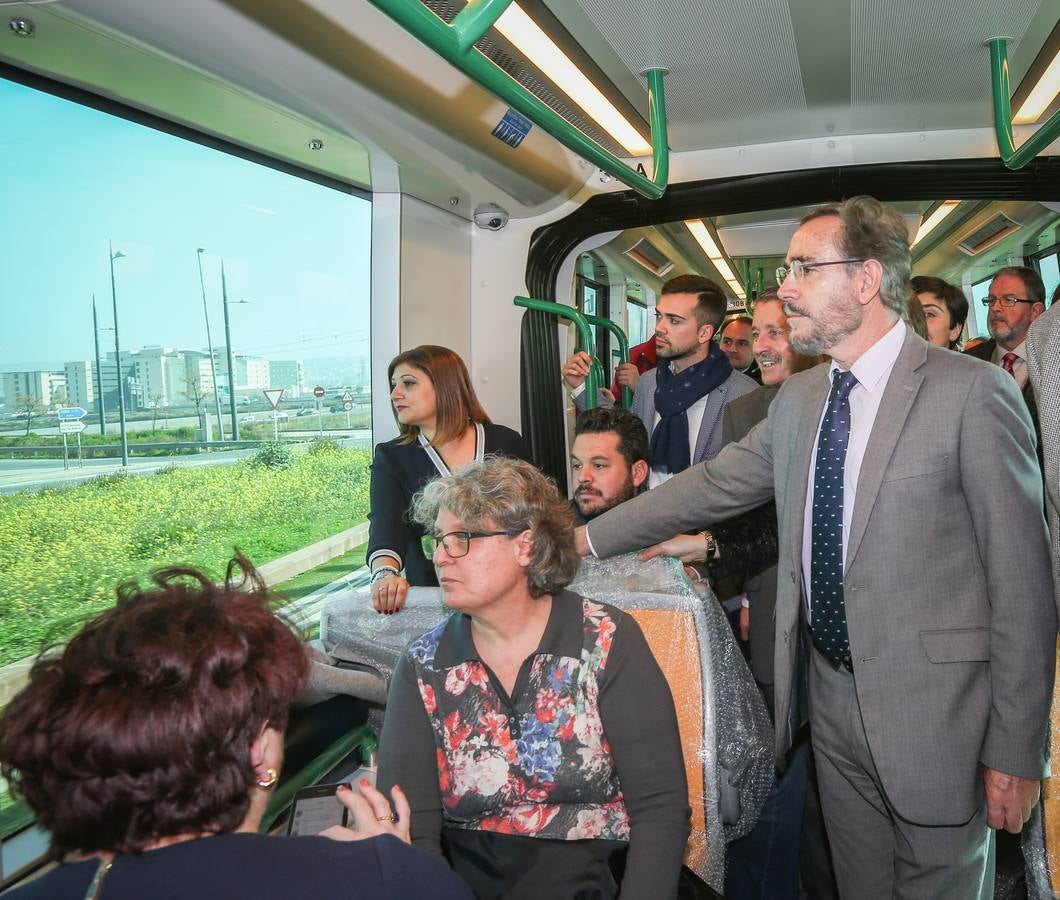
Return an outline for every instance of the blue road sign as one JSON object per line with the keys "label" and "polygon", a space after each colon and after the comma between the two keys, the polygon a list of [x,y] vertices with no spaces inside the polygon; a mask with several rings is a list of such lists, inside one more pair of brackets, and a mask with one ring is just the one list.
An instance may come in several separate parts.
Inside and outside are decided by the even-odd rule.
{"label": "blue road sign", "polygon": [[69,408],[60,408],[57,413],[59,422],[65,421],[78,420],[82,418],[87,414],[86,410],[80,407],[73,407]]}

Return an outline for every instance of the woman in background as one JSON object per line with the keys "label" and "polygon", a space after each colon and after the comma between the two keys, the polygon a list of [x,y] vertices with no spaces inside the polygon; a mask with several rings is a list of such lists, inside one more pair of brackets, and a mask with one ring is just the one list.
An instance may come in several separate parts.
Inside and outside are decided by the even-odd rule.
{"label": "woman in background", "polygon": [[372,570],[372,601],[377,612],[392,613],[402,609],[408,586],[437,586],[433,566],[422,550],[423,527],[410,521],[408,514],[413,496],[434,478],[447,475],[490,453],[528,460],[530,456],[520,434],[504,426],[492,424],[475,394],[466,366],[456,353],[441,346],[423,345],[395,356],[388,368],[392,407],[401,432],[397,438],[377,445],[372,465],[368,564]]}

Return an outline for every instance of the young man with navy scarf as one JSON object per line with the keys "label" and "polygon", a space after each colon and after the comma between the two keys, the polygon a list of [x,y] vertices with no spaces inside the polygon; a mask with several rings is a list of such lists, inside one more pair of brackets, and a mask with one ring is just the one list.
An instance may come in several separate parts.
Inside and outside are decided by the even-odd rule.
{"label": "young man with navy scarf", "polygon": [[727,301],[723,292],[713,281],[698,275],[682,275],[666,283],[657,302],[655,340],[659,366],[639,378],[631,409],[644,423],[651,437],[649,487],[655,487],[694,464],[714,458],[722,447],[722,411],[726,403],[758,388],[753,379],[734,370],[725,354],[713,339],[725,316]]}
{"label": "young man with navy scarf", "polygon": [[[759,387],[754,380],[734,370],[714,338],[725,316],[727,300],[721,288],[707,277],[689,274],[676,277],[664,284],[656,306],[655,349],[660,365],[640,376],[633,398],[632,412],[640,418],[651,438],[648,487],[655,487],[695,463],[714,458],[722,447],[722,410],[728,402]],[[588,355],[580,352],[567,359],[562,372],[571,390],[577,408],[583,409],[584,380],[588,372]]]}

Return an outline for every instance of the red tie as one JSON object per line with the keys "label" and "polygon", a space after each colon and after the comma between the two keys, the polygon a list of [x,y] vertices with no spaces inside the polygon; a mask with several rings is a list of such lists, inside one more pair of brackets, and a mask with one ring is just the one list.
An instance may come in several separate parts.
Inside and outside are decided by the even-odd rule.
{"label": "red tie", "polygon": [[1013,352],[1009,352],[1004,355],[1001,361],[1003,369],[1015,378],[1014,365],[1016,361],[1019,357]]}

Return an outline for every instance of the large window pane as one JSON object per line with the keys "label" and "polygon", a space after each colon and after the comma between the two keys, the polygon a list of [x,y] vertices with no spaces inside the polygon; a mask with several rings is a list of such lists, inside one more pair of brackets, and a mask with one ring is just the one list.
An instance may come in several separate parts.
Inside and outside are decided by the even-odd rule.
{"label": "large window pane", "polygon": [[977,335],[983,337],[989,337],[987,324],[988,316],[988,311],[981,301],[988,295],[992,278],[988,278],[972,285],[972,308],[977,327]]}
{"label": "large window pane", "polygon": [[1047,303],[1051,298],[1053,293],[1060,284],[1060,265],[1058,265],[1058,254],[1055,252],[1044,257],[1039,260],[1040,273],[1044,283]]}
{"label": "large window pane", "polygon": [[[0,665],[33,652],[52,624],[65,634],[81,616],[111,602],[116,582],[166,563],[189,562],[216,572],[236,544],[259,564],[364,520],[370,440],[369,316],[370,203],[367,199],[11,82],[0,81],[5,171],[0,236],[5,262],[0,272],[0,585]],[[70,469],[64,467],[60,416],[87,427],[66,437]],[[275,435],[286,444],[264,451],[266,466],[249,463]],[[124,412],[129,467],[122,466],[120,413]],[[139,477],[88,478],[127,471]],[[335,440],[311,449],[320,436]]]}

